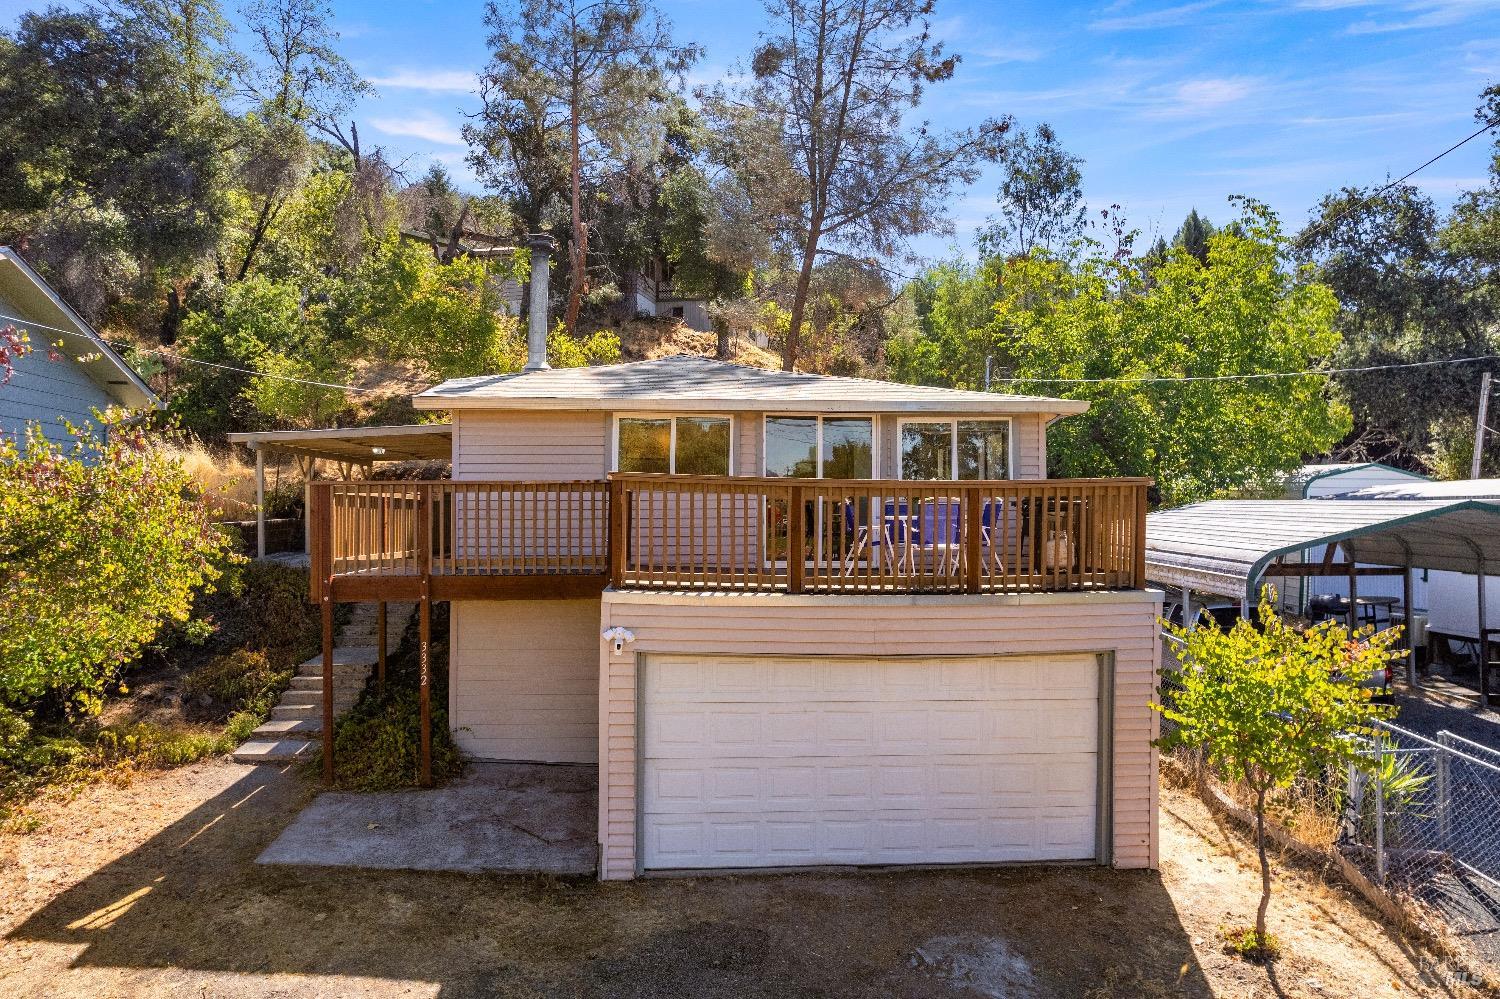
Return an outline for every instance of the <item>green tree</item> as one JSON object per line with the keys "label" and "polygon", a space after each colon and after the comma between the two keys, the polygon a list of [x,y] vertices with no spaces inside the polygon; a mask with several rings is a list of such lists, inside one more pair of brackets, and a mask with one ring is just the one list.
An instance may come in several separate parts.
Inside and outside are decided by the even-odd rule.
{"label": "green tree", "polygon": [[1193,207],[1173,238],[1173,245],[1183,248],[1201,263],[1207,264],[1209,259],[1209,238],[1215,231],[1211,222],[1202,218]]}
{"label": "green tree", "polygon": [[1021,132],[1006,138],[1003,149],[1003,178],[998,196],[1001,212],[979,235],[979,246],[984,255],[1030,254],[1038,249],[1055,255],[1063,252],[1084,235],[1086,210],[1082,190],[1081,158],[1067,152],[1048,123],[1039,123],[1031,133]]}
{"label": "green tree", "polygon": [[654,156],[663,139],[662,95],[699,55],[698,47],[673,44],[669,23],[645,0],[490,0],[485,13],[493,56],[480,84],[486,107],[470,139],[485,147],[502,146],[519,133],[514,127],[517,110],[535,116],[544,137],[565,134],[569,213],[568,259],[570,276],[564,325],[574,333],[583,297],[587,294],[591,213],[584,196],[590,175],[607,166]]}
{"label": "green tree", "polygon": [[28,244],[30,254],[73,305],[95,320],[130,294],[150,293],[158,283],[190,273],[218,241],[224,218],[225,157],[234,124],[222,106],[227,68],[223,20],[214,4],[186,0],[181,4],[140,3],[74,12],[57,8],[22,15],[14,31],[0,38],[0,180],[0,239]]}
{"label": "green tree", "polygon": [[163,441],[119,417],[107,417],[99,428],[79,428],[72,446],[58,446],[34,428],[22,442],[0,437],[0,608],[0,706],[22,706],[53,690],[73,697],[75,706],[90,710],[107,684],[167,624],[187,621],[195,594],[218,579],[223,566],[236,559],[230,537],[217,526],[219,509],[178,460],[160,446]]}
{"label": "green tree", "polygon": [[1273,884],[1264,831],[1269,795],[1303,777],[1315,777],[1350,764],[1370,766],[1370,758],[1360,755],[1357,737],[1372,735],[1371,722],[1394,714],[1394,707],[1372,703],[1370,690],[1360,686],[1366,677],[1400,655],[1391,648],[1401,633],[1398,627],[1377,633],[1372,627],[1351,632],[1332,619],[1301,632],[1281,619],[1274,608],[1274,594],[1268,588],[1258,608],[1258,626],[1243,618],[1226,633],[1212,621],[1190,630],[1173,626],[1169,629],[1181,643],[1182,669],[1163,682],[1162,704],[1153,706],[1174,725],[1162,745],[1204,749],[1208,762],[1230,780],[1243,783],[1253,797],[1262,888],[1254,929],[1256,946],[1266,952],[1275,950],[1265,924]]}
{"label": "green tree", "polygon": [[[1445,233],[1442,219],[1432,200],[1410,185],[1399,185],[1381,193],[1351,187],[1325,197],[1298,242],[1301,258],[1314,264],[1317,280],[1333,289],[1342,306],[1336,320],[1343,342],[1332,363],[1339,368],[1355,368],[1442,360],[1493,353],[1495,312],[1482,290],[1486,282],[1467,265],[1477,248],[1450,249],[1449,240],[1458,241],[1461,222]],[[1481,365],[1437,365],[1405,369],[1345,373],[1336,377],[1353,413],[1353,432],[1338,447],[1340,457],[1413,465],[1437,450],[1453,450],[1453,433],[1466,433],[1472,443],[1472,413],[1482,369]],[[1408,404],[1419,397],[1422,406]]]}
{"label": "green tree", "polygon": [[[1254,201],[1242,200],[1239,225],[1211,234],[1206,264],[1181,247],[1169,248],[1165,260],[1147,275],[1135,259],[1100,251],[1072,265],[1044,258],[1015,258],[1005,264],[994,322],[975,336],[989,338],[1019,380],[997,388],[1089,400],[1090,411],[1062,422],[1049,435],[1049,455],[1056,471],[1065,475],[1148,475],[1156,480],[1162,502],[1172,505],[1259,486],[1299,466],[1305,455],[1323,453],[1349,431],[1348,408],[1330,398],[1325,377],[1245,377],[1309,370],[1337,351],[1341,339],[1333,325],[1338,303],[1330,290],[1287,262],[1288,246],[1273,212]],[[959,387],[979,388],[983,370],[971,367],[952,379]],[[1071,384],[1052,379],[1095,379]]]}
{"label": "green tree", "polygon": [[931,39],[929,22],[935,0],[833,0],[812,6],[793,0],[765,0],[771,27],[752,57],[749,75],[732,88],[719,87],[700,95],[721,136],[727,161],[776,246],[792,258],[795,275],[782,367],[795,369],[817,264],[830,257],[860,260],[897,255],[911,236],[947,230],[945,206],[950,191],[977,179],[979,163],[996,158],[1010,121],[987,120],[973,128],[945,134],[912,117],[928,85],[951,79],[959,61]]}

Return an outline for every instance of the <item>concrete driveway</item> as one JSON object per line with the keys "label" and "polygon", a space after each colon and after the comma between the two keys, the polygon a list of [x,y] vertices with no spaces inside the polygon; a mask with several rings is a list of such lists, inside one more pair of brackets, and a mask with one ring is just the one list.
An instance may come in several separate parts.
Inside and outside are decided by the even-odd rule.
{"label": "concrete driveway", "polygon": [[587,875],[595,873],[597,769],[584,766],[476,763],[458,780],[442,788],[364,794],[327,792],[315,798],[256,860],[261,864],[432,871],[544,873],[558,875]]}

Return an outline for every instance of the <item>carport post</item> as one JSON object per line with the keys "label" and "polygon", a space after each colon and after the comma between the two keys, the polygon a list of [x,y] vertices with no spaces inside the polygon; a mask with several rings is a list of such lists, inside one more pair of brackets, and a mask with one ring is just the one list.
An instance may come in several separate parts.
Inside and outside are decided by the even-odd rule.
{"label": "carport post", "polygon": [[1477,561],[1477,609],[1478,629],[1480,707],[1486,709],[1489,705],[1488,679],[1489,671],[1489,641],[1487,621],[1486,570],[1485,559],[1481,556]]}
{"label": "carport post", "polygon": [[1405,614],[1405,637],[1407,645],[1407,674],[1408,684],[1414,689],[1416,688],[1418,667],[1417,658],[1417,649],[1414,636],[1414,626],[1412,569],[1409,562],[1402,575],[1403,593],[1403,606]]}
{"label": "carport post", "polygon": [[1181,597],[1183,624],[1188,631],[1193,631],[1196,627],[1196,616],[1193,605],[1191,587],[1183,586],[1181,590]]}
{"label": "carport post", "polygon": [[1351,631],[1357,629],[1358,625],[1357,590],[1357,564],[1351,547],[1346,547],[1346,554],[1349,566],[1348,573],[1349,599],[1348,619],[1347,624]]}
{"label": "carport post", "polygon": [[264,453],[260,445],[254,446],[256,469],[256,495],[257,549],[257,557],[263,560],[266,555],[265,477],[264,458]]}

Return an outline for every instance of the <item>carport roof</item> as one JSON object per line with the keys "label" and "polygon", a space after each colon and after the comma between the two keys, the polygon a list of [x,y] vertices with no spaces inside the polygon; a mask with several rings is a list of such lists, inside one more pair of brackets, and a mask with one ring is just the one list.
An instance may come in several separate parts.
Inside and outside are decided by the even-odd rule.
{"label": "carport roof", "polygon": [[229,442],[244,444],[254,450],[287,453],[306,457],[363,464],[378,462],[418,460],[450,460],[452,453],[452,427],[448,423],[306,430],[241,432],[226,435]]}
{"label": "carport roof", "polygon": [[1322,499],[1270,501],[1228,500],[1206,502],[1148,515],[1146,546],[1147,578],[1158,583],[1253,599],[1265,570],[1282,556],[1339,543],[1353,562],[1474,573],[1482,562],[1500,566],[1500,500],[1449,499],[1385,501]]}

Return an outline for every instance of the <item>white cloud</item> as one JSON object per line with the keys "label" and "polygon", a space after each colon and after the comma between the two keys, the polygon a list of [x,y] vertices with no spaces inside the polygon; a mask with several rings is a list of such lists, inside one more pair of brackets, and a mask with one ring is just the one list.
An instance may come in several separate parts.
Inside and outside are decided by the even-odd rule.
{"label": "white cloud", "polygon": [[1088,24],[1090,31],[1111,32],[1152,29],[1180,25],[1193,20],[1195,16],[1221,5],[1224,0],[1198,0],[1189,3],[1132,14],[1102,17]]}
{"label": "white cloud", "polygon": [[443,69],[397,68],[385,75],[368,77],[369,82],[379,88],[419,90],[429,92],[462,93],[474,93],[478,87],[477,78],[471,70]]}
{"label": "white cloud", "polygon": [[1347,26],[1347,33],[1356,35],[1400,32],[1450,26],[1463,22],[1475,16],[1500,10],[1500,0],[1294,0],[1293,6],[1302,10],[1321,12],[1343,11],[1365,13],[1365,18]]}
{"label": "white cloud", "polygon": [[451,121],[428,110],[398,118],[392,117],[371,117],[370,122],[378,130],[388,135],[414,138],[439,145],[463,145],[464,141],[458,127]]}
{"label": "white cloud", "polygon": [[1257,81],[1246,77],[1225,78],[1205,78],[1184,81],[1170,88],[1160,97],[1154,113],[1165,116],[1191,116],[1219,110],[1226,106],[1243,102],[1257,90]]}

